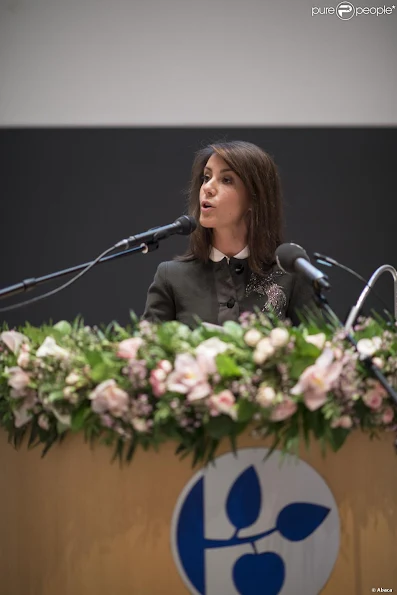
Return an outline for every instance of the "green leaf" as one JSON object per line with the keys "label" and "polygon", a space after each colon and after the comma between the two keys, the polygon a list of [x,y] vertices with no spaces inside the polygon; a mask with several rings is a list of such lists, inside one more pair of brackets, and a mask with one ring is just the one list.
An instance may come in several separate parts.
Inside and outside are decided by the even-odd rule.
{"label": "green leaf", "polygon": [[238,421],[243,422],[247,422],[251,420],[256,409],[256,405],[253,403],[244,399],[240,399],[237,404],[237,409]]}
{"label": "green leaf", "polygon": [[100,383],[106,380],[113,378],[117,374],[118,370],[115,370],[115,368],[109,365],[104,362],[98,364],[93,368],[91,372],[91,376],[94,382]]}
{"label": "green leaf", "polygon": [[329,434],[328,436],[331,447],[335,452],[341,448],[349,434],[349,430],[341,428],[329,429]]}
{"label": "green leaf", "polygon": [[58,389],[51,392],[50,393],[47,398],[49,402],[53,402],[64,399],[64,395],[62,390],[61,390]]}
{"label": "green leaf", "polygon": [[233,453],[236,455],[237,451],[237,445],[236,434],[231,434],[229,437],[231,446],[232,448]]}
{"label": "green leaf", "polygon": [[307,357],[298,357],[293,359],[290,369],[290,376],[292,380],[298,380],[305,369],[314,363],[314,359]]}
{"label": "green leaf", "polygon": [[243,338],[244,334],[244,330],[241,326],[241,325],[234,321],[226,321],[223,325],[226,334],[239,341]]}
{"label": "green leaf", "polygon": [[83,427],[86,420],[91,413],[91,407],[85,405],[79,409],[73,414],[71,422],[71,429],[74,433],[80,431]]}
{"label": "green leaf", "polygon": [[322,351],[317,347],[311,343],[307,342],[305,338],[301,335],[296,336],[295,348],[300,357],[312,358],[313,362],[318,358]]}
{"label": "green leaf", "polygon": [[238,377],[242,377],[242,371],[238,365],[234,361],[231,357],[223,353],[216,355],[216,363],[219,374],[224,378]]}
{"label": "green leaf", "polygon": [[85,353],[85,357],[87,362],[91,368],[93,368],[103,362],[103,354],[100,352],[96,350],[90,350]]}
{"label": "green leaf", "polygon": [[224,437],[233,433],[235,422],[229,417],[225,415],[221,415],[216,417],[212,417],[209,422],[207,428],[207,432],[210,437],[216,439],[220,439]]}
{"label": "green leaf", "polygon": [[72,331],[72,327],[70,323],[64,320],[62,320],[55,324],[53,328],[58,331],[63,335],[70,335]]}

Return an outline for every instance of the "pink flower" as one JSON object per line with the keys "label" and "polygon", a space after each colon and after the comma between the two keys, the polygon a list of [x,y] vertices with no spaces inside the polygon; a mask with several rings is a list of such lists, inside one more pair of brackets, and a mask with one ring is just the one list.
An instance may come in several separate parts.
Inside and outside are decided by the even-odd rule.
{"label": "pink flower", "polygon": [[165,394],[167,389],[166,382],[168,376],[172,369],[172,364],[167,360],[161,360],[157,365],[157,367],[151,371],[149,381],[153,389],[153,393],[156,397],[160,397]]}
{"label": "pink flower", "polygon": [[128,361],[128,366],[125,368],[123,368],[123,373],[128,375],[131,382],[134,387],[139,387],[145,384],[147,373],[146,360],[135,360],[133,359]]}
{"label": "pink flower", "polygon": [[393,421],[394,417],[394,412],[392,408],[390,407],[385,407],[387,408],[383,411],[382,418],[382,422],[386,425],[390,424]]}
{"label": "pink flower", "polygon": [[110,379],[100,383],[89,396],[92,402],[92,408],[94,412],[101,414],[108,412],[115,417],[120,417],[128,411],[128,402],[129,398],[127,393],[119,387],[117,385],[114,379]]}
{"label": "pink flower", "polygon": [[189,354],[186,353],[182,354],[177,354],[174,365],[174,371],[168,376],[167,383],[167,389],[171,392],[186,394],[193,389],[196,385],[207,381],[207,374],[202,369],[195,358]]}
{"label": "pink flower", "polygon": [[113,427],[115,422],[114,421],[111,416],[105,413],[105,414],[100,415],[100,418],[102,423],[104,427],[111,428]]}
{"label": "pink flower", "polygon": [[23,343],[20,348],[20,352],[17,359],[17,363],[21,368],[25,368],[28,366],[30,359],[30,348],[28,344],[27,343]]}
{"label": "pink flower", "polygon": [[23,343],[28,341],[27,337],[21,333],[16,331],[12,330],[10,331],[5,331],[0,334],[0,339],[7,347],[10,351],[16,355],[20,348]]}
{"label": "pink flower", "polygon": [[218,394],[214,394],[209,398],[208,403],[211,415],[216,416],[220,414],[225,414],[230,416],[231,418],[236,419],[237,413],[235,407],[235,398],[233,394],[230,390],[224,390]]}
{"label": "pink flower", "polygon": [[152,387],[153,392],[154,396],[159,397],[165,394],[166,390],[166,385],[165,381],[168,375],[160,368],[156,368],[151,371],[149,381]]}
{"label": "pink flower", "polygon": [[121,341],[118,346],[117,356],[124,359],[136,359],[139,348],[143,345],[144,341],[141,337],[134,337]]}
{"label": "pink flower", "polygon": [[384,398],[387,397],[387,392],[379,382],[375,380],[370,379],[367,384],[371,387],[369,391],[363,396],[363,400],[366,405],[373,410],[379,410],[382,404]]}
{"label": "pink flower", "polygon": [[379,410],[382,404],[383,400],[379,393],[375,391],[370,391],[363,396],[363,400],[366,405],[371,409],[374,410]]}
{"label": "pink flower", "polygon": [[171,372],[173,367],[170,361],[166,360],[162,360],[159,362],[157,367],[162,370],[167,374],[168,374]]}
{"label": "pink flower", "polygon": [[276,421],[274,422],[282,421],[289,418],[296,412],[297,408],[297,404],[293,400],[288,397],[286,397],[283,401],[276,406],[271,413],[270,417],[271,421]]}
{"label": "pink flower", "polygon": [[196,385],[189,393],[186,399],[190,402],[201,400],[208,396],[211,392],[212,391],[211,387],[208,382],[201,382]]}
{"label": "pink flower", "polygon": [[334,352],[330,349],[326,348],[317,360],[314,365],[310,366],[304,370],[298,382],[291,390],[291,395],[299,395],[303,394],[305,405],[309,410],[314,411],[323,405],[327,399],[327,395],[338,379],[341,373],[343,366],[343,361],[334,361]]}
{"label": "pink flower", "polygon": [[14,424],[17,428],[21,427],[27,423],[32,419],[33,415],[32,410],[37,401],[37,396],[35,391],[29,389],[22,403],[17,409],[13,409],[14,420]]}
{"label": "pink flower", "polygon": [[27,373],[18,366],[8,368],[9,379],[8,377],[8,385],[12,388],[19,392],[23,392],[28,385],[30,381],[30,377],[28,373]]}
{"label": "pink flower", "polygon": [[225,352],[229,348],[229,344],[215,337],[213,337],[202,342],[195,350],[196,359],[202,371],[206,374],[214,374],[217,372],[216,361],[216,356],[221,353]]}

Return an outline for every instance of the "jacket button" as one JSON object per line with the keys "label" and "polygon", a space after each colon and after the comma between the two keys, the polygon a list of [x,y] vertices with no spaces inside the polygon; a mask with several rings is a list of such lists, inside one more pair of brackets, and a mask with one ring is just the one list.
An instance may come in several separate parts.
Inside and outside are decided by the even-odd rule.
{"label": "jacket button", "polygon": [[234,298],[230,298],[227,302],[226,304],[228,308],[233,308],[235,304],[235,300]]}

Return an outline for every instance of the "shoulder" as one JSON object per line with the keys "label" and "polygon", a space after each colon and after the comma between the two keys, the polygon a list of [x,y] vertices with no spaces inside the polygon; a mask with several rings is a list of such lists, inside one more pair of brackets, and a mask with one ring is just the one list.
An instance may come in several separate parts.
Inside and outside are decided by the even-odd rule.
{"label": "shoulder", "polygon": [[186,261],[174,260],[170,260],[166,261],[162,261],[158,266],[158,270],[163,271],[169,272],[173,272],[186,271],[196,267],[200,264],[197,260]]}
{"label": "shoulder", "polygon": [[157,270],[157,275],[166,280],[171,282],[192,274],[200,274],[206,269],[206,265],[196,259],[188,261],[182,261],[176,260],[164,261],[159,264]]}

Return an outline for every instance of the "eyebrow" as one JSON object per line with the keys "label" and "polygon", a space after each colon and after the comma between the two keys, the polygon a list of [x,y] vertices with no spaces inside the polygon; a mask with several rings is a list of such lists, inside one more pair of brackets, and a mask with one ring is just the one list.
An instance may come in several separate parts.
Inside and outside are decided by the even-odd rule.
{"label": "eyebrow", "polygon": [[[228,171],[232,172],[234,171],[230,168],[227,168],[220,170],[220,173],[228,172]],[[205,166],[203,171],[208,170],[212,172],[212,169],[209,167]]]}

